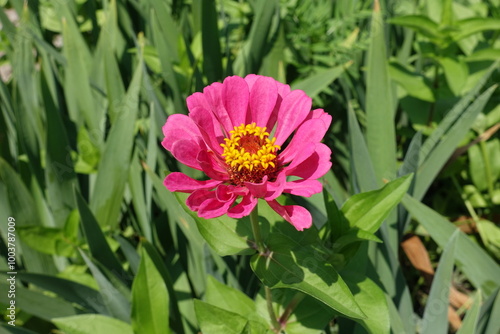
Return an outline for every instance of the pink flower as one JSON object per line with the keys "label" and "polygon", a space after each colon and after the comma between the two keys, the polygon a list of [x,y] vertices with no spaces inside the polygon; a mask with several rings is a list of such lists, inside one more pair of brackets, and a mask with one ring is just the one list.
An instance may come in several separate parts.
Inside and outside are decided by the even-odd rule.
{"label": "pink flower", "polygon": [[[244,78],[234,76],[226,78],[223,83],[214,83],[204,88],[203,93],[195,93],[187,98],[188,115],[176,114],[170,116],[163,127],[164,139],[161,144],[181,163],[205,173],[209,179],[205,181],[195,180],[182,173],[173,172],[166,177],[164,183],[168,190],[190,193],[185,204],[203,218],[213,218],[226,214],[231,217],[238,218],[249,215],[256,205],[258,198],[262,198],[280,215],[300,231],[312,225],[312,217],[308,210],[298,205],[281,206],[275,199],[284,192],[307,197],[322,191],[322,185],[317,179],[325,174],[331,167],[329,148],[321,142],[331,122],[331,117],[321,109],[311,110],[312,100],[301,90],[290,90],[289,86],[267,77],[250,74]],[[294,180],[287,180],[292,175]]]}

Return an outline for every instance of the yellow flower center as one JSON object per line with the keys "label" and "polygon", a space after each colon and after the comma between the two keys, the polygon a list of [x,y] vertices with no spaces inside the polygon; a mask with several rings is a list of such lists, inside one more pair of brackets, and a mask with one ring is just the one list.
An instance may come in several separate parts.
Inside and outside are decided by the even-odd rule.
{"label": "yellow flower center", "polygon": [[236,184],[240,184],[244,182],[260,182],[264,175],[269,175],[274,173],[277,168],[277,157],[276,153],[281,147],[274,144],[275,138],[269,139],[269,134],[266,130],[266,127],[259,127],[254,123],[246,124],[234,127],[234,130],[230,131],[230,138],[224,138],[225,143],[220,144],[223,148],[223,156],[228,167],[228,171],[232,180]]}

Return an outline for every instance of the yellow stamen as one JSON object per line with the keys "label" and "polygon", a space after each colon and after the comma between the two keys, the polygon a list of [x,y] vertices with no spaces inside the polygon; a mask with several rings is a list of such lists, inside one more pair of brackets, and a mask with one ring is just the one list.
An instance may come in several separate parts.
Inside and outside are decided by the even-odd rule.
{"label": "yellow stamen", "polygon": [[223,147],[223,156],[227,165],[239,171],[245,168],[249,172],[256,170],[263,171],[270,167],[275,168],[276,153],[281,147],[275,144],[275,138],[269,139],[269,132],[266,132],[266,127],[258,127],[255,123],[245,125],[235,126],[234,130],[230,131],[230,138],[225,138],[223,143],[219,144]]}

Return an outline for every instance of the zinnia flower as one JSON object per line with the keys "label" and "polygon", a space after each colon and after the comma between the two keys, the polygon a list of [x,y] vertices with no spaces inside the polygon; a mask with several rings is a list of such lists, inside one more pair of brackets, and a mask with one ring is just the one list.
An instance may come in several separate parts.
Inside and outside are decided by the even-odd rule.
{"label": "zinnia flower", "polygon": [[312,100],[301,90],[290,90],[290,87],[269,77],[249,75],[244,78],[234,76],[226,78],[223,83],[214,83],[204,88],[203,93],[195,93],[187,98],[188,115],[176,114],[170,116],[163,127],[164,139],[161,144],[181,163],[204,172],[209,179],[202,181],[193,179],[180,172],[171,172],[165,179],[164,183],[168,190],[192,194],[186,200],[187,206],[203,218],[214,218],[226,214],[231,217],[238,218],[249,215],[257,204],[258,198],[262,198],[280,215],[300,231],[312,225],[312,217],[308,210],[298,205],[281,205],[275,199],[283,193],[307,197],[322,191],[322,185],[317,179],[325,174],[331,167],[329,148],[321,142],[331,122],[331,117],[321,109],[311,110]]}

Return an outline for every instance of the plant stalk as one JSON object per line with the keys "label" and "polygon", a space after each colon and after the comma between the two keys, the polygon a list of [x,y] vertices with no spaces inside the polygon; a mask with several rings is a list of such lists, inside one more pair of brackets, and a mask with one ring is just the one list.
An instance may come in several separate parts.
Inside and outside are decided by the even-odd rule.
{"label": "plant stalk", "polygon": [[[250,219],[253,233],[256,245],[261,257],[265,253],[265,247],[262,238],[258,218],[258,205],[252,211],[250,215]],[[265,294],[267,307],[274,331],[279,334],[281,327],[278,321],[272,305],[272,295],[271,290],[268,286],[264,285]]]}
{"label": "plant stalk", "polygon": [[250,215],[250,219],[252,227],[252,229],[255,241],[257,248],[260,254],[264,254],[265,248],[262,239],[258,218],[258,206],[255,206]]}

